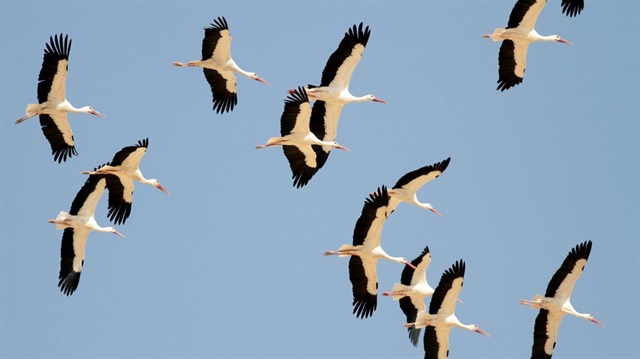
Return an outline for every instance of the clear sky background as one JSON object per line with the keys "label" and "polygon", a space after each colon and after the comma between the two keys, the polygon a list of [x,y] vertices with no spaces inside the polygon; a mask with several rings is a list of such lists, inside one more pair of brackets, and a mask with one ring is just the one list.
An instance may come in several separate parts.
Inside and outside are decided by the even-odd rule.
{"label": "clear sky background", "polygon": [[[477,324],[492,335],[488,338],[456,328],[451,331],[451,358],[529,358],[536,312],[518,303],[541,293],[571,248],[587,239],[594,242],[589,261],[573,292],[572,303],[578,311],[591,313],[605,324],[604,328],[568,315],[563,319],[554,358],[637,358],[639,354],[639,82],[639,1],[586,1],[585,11],[575,19],[561,15],[560,0],[550,0],[535,26],[541,35],[558,34],[575,44],[540,43],[530,45],[524,83],[503,93],[496,91],[498,44],[480,36],[506,24],[514,1],[362,1],[300,2],[16,1],[1,1],[0,6],[0,185],[0,357],[83,357],[294,358],[329,357],[422,358],[424,350],[410,346],[399,304],[379,294],[377,311],[366,321],[354,318],[346,258],[324,257],[322,252],[352,241],[353,229],[367,194],[382,185],[392,186],[406,172],[453,157],[446,173],[420,190],[419,199],[432,203],[444,217],[404,203],[386,221],[381,241],[388,254],[414,259],[427,244],[434,256],[426,277],[435,288],[443,271],[461,257],[468,265],[457,314],[461,322]],[[390,103],[347,104],[342,113],[337,140],[352,152],[334,151],[323,169],[302,190],[292,187],[290,168],[280,148],[257,150],[253,147],[279,134],[279,122],[287,89],[320,81],[322,69],[349,27],[362,21],[373,29],[368,45],[349,87],[354,95],[374,94]],[[125,225],[116,227],[126,238],[95,232],[90,235],[79,289],[69,298],[57,288],[62,233],[46,221],[69,207],[86,178],[80,173],[110,160],[115,152],[148,136],[150,145],[140,167],[147,178],[157,178],[171,192],[168,196],[150,186],[136,185],[132,214]],[[73,39],[66,96],[75,107],[90,105],[107,116],[69,115],[79,155],[61,164],[55,163],[36,117],[16,126],[28,103],[37,102],[36,89],[45,44],[51,35],[63,32]],[[238,105],[233,112],[218,116],[212,111],[211,94],[201,69],[172,67],[171,62],[200,59],[203,28],[219,16],[226,16],[233,37],[232,56],[243,69],[256,72],[272,84],[266,85],[238,76]],[[379,292],[389,290],[400,277],[402,265],[379,261]],[[106,195],[96,210],[97,223],[108,227]]]}

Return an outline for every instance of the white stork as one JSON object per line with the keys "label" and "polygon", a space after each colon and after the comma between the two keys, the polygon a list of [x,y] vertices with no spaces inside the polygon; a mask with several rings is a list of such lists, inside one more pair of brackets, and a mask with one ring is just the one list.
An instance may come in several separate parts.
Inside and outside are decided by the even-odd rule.
{"label": "white stork", "polygon": [[424,311],[419,313],[415,322],[406,324],[405,327],[411,327],[413,324],[417,328],[425,327],[425,334],[423,339],[425,352],[425,359],[447,359],[449,352],[449,336],[451,327],[455,326],[476,332],[485,336],[489,336],[489,334],[474,324],[463,324],[459,321],[454,312],[457,299],[463,285],[465,270],[465,263],[462,259],[453,264],[451,268],[447,269],[443,274],[438,285],[433,293],[429,308],[429,312]]}
{"label": "white stork", "polygon": [[401,201],[413,204],[421,208],[427,209],[440,216],[442,215],[429,203],[423,203],[417,200],[417,191],[425,184],[437,178],[445,171],[449,164],[451,157],[432,165],[428,165],[403,175],[389,192],[391,197],[390,202],[391,211],[395,210]]}
{"label": "white stork", "polygon": [[270,83],[259,77],[256,73],[246,71],[240,68],[230,56],[230,49],[232,37],[230,34],[227,22],[224,17],[218,17],[209,27],[205,28],[205,34],[202,45],[202,60],[198,61],[191,61],[187,63],[175,62],[172,64],[179,67],[190,66],[202,67],[206,78],[211,88],[213,99],[213,109],[218,113],[222,113],[232,111],[237,103],[237,98],[236,79],[233,72],[236,72],[252,79],[268,85]]}
{"label": "white stork", "polygon": [[160,183],[157,179],[146,179],[142,174],[139,168],[139,163],[147,150],[148,144],[148,138],[138,141],[137,145],[129,146],[123,148],[115,154],[113,160],[109,163],[101,166],[93,171],[86,171],[82,173],[88,175],[101,174],[106,176],[106,184],[109,191],[108,216],[111,221],[116,224],[124,224],[130,214],[132,205],[134,186],[133,180],[146,184],[152,185],[166,194],[169,193]]}
{"label": "white stork", "polygon": [[[403,269],[400,283],[395,283],[391,291],[382,293],[386,296],[390,296],[395,300],[399,300],[400,307],[407,318],[407,323],[411,323],[415,322],[419,312],[426,311],[426,306],[423,299],[430,296],[434,293],[434,289],[427,283],[426,272],[432,258],[428,245],[418,257],[414,259],[411,263],[415,268],[407,266]],[[421,329],[417,329],[414,327],[409,327],[409,338],[415,347],[418,341]]]}
{"label": "white stork", "polygon": [[349,274],[352,285],[354,314],[363,319],[372,315],[377,306],[377,293],[378,283],[376,269],[378,259],[382,258],[415,268],[415,266],[403,257],[392,257],[385,252],[380,245],[380,238],[383,226],[389,213],[389,197],[386,186],[382,186],[365,200],[362,212],[355,225],[353,237],[353,245],[344,244],[336,251],[325,251],[323,255],[339,255],[340,257],[351,256],[349,263]]}
{"label": "white stork", "polygon": [[493,34],[486,34],[482,36],[485,38],[490,38],[494,41],[503,41],[499,53],[499,77],[497,90],[504,91],[523,82],[523,78],[526,67],[526,57],[529,43],[541,41],[548,42],[550,41],[571,44],[568,40],[564,39],[557,35],[542,36],[538,34],[534,28],[538,17],[540,13],[546,5],[546,0],[518,0],[511,12],[509,19],[507,28],[497,28]]}
{"label": "white stork", "polygon": [[575,284],[583,271],[589,256],[593,243],[589,240],[578,245],[570,251],[560,267],[555,273],[548,284],[545,296],[536,295],[533,300],[522,300],[521,304],[530,305],[532,309],[541,309],[534,324],[534,340],[532,348],[532,359],[544,358],[550,359],[556,344],[558,329],[564,315],[569,314],[586,319],[601,326],[602,324],[590,314],[577,312],[570,303],[570,297]]}
{"label": "white stork", "polygon": [[[349,91],[348,87],[354,70],[361,58],[367,44],[370,34],[369,26],[363,29],[363,22],[358,26],[354,25],[345,34],[338,47],[329,58],[322,73],[320,86],[308,85],[307,91],[310,99],[316,101],[313,106],[310,123],[311,131],[319,138],[325,141],[333,141],[337,136],[337,127],[342,107],[347,103],[372,101],[386,104],[387,102],[371,94],[359,97],[353,96]],[[313,146],[321,163],[325,163],[332,148],[328,146],[319,147]]]}
{"label": "white stork", "polygon": [[77,289],[85,256],[86,241],[91,230],[110,233],[125,237],[112,227],[100,227],[95,220],[94,216],[96,207],[99,200],[104,192],[106,185],[106,178],[101,175],[90,175],[72,203],[69,213],[61,211],[55,220],[51,220],[47,222],[56,224],[56,229],[64,229],[61,245],[61,260],[58,286],[65,295],[71,295]]}
{"label": "white stork", "polygon": [[285,101],[284,110],[280,120],[281,128],[281,137],[275,137],[269,138],[266,145],[259,145],[255,147],[259,149],[268,147],[281,145],[285,155],[289,162],[292,173],[293,185],[299,188],[307,184],[321,166],[319,164],[316,156],[316,152],[312,149],[312,145],[328,146],[348,151],[350,150],[334,141],[321,141],[309,130],[309,118],[311,109],[305,88],[299,87],[297,91],[293,92]]}
{"label": "white stork", "polygon": [[36,115],[40,115],[40,123],[44,134],[50,144],[55,161],[59,163],[77,154],[74,144],[73,132],[69,126],[67,112],[92,114],[102,118],[106,117],[88,105],[77,109],[67,101],[65,93],[69,54],[72,40],[68,39],[68,35],[61,34],[50,38],[50,43],[46,44],[41,71],[38,80],[38,98],[39,104],[28,104],[26,110],[26,116],[19,119],[14,123],[18,124]]}

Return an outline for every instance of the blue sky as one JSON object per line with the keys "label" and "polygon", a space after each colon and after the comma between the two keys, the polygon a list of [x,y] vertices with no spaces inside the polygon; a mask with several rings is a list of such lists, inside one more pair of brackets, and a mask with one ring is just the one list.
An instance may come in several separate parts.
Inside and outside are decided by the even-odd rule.
{"label": "blue sky", "polygon": [[[528,358],[536,312],[518,303],[543,291],[571,247],[588,239],[594,241],[590,259],[571,299],[576,310],[591,313],[606,325],[602,328],[569,315],[562,322],[554,358],[634,358],[639,356],[639,97],[639,3],[634,1],[587,1],[585,11],[575,19],[561,15],[560,0],[550,0],[535,26],[541,35],[558,34],[575,44],[531,44],[524,83],[503,93],[496,91],[498,44],[480,36],[506,24],[514,1],[307,2],[57,2],[0,1],[0,192],[0,357],[88,357],[291,358],[332,357],[421,358],[424,351],[409,344],[398,303],[380,295],[374,317],[362,321],[353,316],[346,258],[322,257],[322,252],[349,243],[366,195],[382,185],[392,186],[405,172],[452,157],[446,173],[420,190],[419,199],[432,203],[443,217],[404,203],[387,219],[381,242],[389,254],[414,259],[427,244],[433,256],[427,279],[435,288],[442,272],[461,257],[468,265],[457,316],[463,323],[475,323],[492,335],[488,338],[455,328],[451,334],[451,358]],[[354,95],[372,93],[390,103],[349,104],[343,109],[337,140],[352,152],[335,152],[305,189],[292,188],[288,164],[280,148],[255,151],[254,146],[277,134],[287,88],[319,82],[323,66],[349,27],[362,21],[373,29],[368,46],[349,86]],[[69,298],[57,289],[61,233],[46,221],[67,209],[86,178],[80,173],[110,160],[116,151],[148,136],[150,145],[140,167],[147,178],[157,178],[171,193],[167,196],[151,186],[136,185],[132,217],[117,229],[128,237],[91,233],[79,289]],[[79,155],[60,165],[54,162],[36,118],[14,126],[28,103],[34,103],[45,41],[61,31],[73,39],[66,96],[76,107],[91,105],[108,117],[69,115]],[[270,86],[238,77],[239,101],[232,114],[213,114],[210,91],[200,69],[171,67],[172,62],[199,59],[203,28],[219,16],[226,16],[233,37],[232,56],[243,69],[257,72]],[[380,292],[391,289],[403,270],[397,263],[378,262]],[[95,212],[99,225],[108,226],[106,197]]]}

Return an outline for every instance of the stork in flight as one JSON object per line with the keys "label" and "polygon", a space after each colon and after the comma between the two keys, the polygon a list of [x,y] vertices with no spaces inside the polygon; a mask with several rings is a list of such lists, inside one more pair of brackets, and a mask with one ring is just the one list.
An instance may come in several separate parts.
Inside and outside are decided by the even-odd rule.
{"label": "stork in flight", "polygon": [[42,131],[50,144],[54,161],[60,163],[77,154],[75,147],[73,133],[69,125],[67,113],[88,113],[102,118],[106,117],[88,105],[77,109],[66,100],[66,79],[68,71],[68,62],[72,40],[68,39],[68,35],[61,34],[51,37],[45,48],[42,66],[38,79],[38,104],[28,104],[26,110],[26,116],[19,119],[14,123],[18,124],[39,114]]}
{"label": "stork in flight", "polygon": [[148,138],[139,141],[136,145],[124,147],[115,154],[111,162],[103,165],[93,171],[86,171],[82,174],[89,175],[100,174],[105,175],[107,187],[109,191],[108,212],[108,216],[111,221],[116,224],[124,224],[129,216],[131,211],[134,187],[134,180],[154,186],[166,194],[170,193],[160,183],[157,179],[146,179],[142,174],[139,168],[140,161],[146,152],[149,142]]}
{"label": "stork in flight", "polygon": [[293,185],[299,188],[307,184],[321,166],[318,161],[316,153],[312,148],[313,145],[328,146],[348,151],[350,150],[334,141],[321,141],[309,130],[309,118],[311,109],[305,88],[300,87],[285,100],[284,110],[281,117],[281,137],[275,137],[269,138],[266,144],[256,146],[257,149],[281,145],[285,155],[289,162],[292,173]]}
{"label": "stork in flight", "polygon": [[[499,76],[497,90],[503,91],[519,84],[523,81],[524,74],[526,67],[526,59],[529,43],[534,42],[559,42],[567,44],[572,44],[568,40],[564,39],[557,35],[542,36],[535,31],[534,27],[540,13],[546,5],[546,0],[518,0],[511,12],[509,19],[507,28],[497,28],[493,34],[486,34],[482,36],[485,38],[490,38],[494,41],[503,41],[499,53]],[[563,4],[568,3],[573,4],[578,3],[574,0],[563,0]]]}
{"label": "stork in flight", "polygon": [[[414,259],[411,263],[415,268],[408,266],[403,269],[401,276],[401,283],[395,283],[391,291],[382,293],[386,296],[390,296],[395,300],[399,300],[399,304],[401,309],[407,318],[407,323],[411,323],[415,322],[418,313],[426,310],[426,306],[423,299],[430,296],[434,293],[434,289],[427,283],[426,272],[432,258],[428,245],[418,257]],[[410,341],[416,346],[419,338],[421,329],[417,329],[413,327],[408,328]]]}
{"label": "stork in flight", "polygon": [[451,157],[432,165],[428,165],[407,173],[400,178],[389,192],[390,198],[390,207],[392,212],[396,209],[400,202],[406,202],[431,211],[441,217],[441,214],[429,203],[423,203],[417,200],[417,191],[427,183],[439,177],[446,169],[450,163]]}
{"label": "stork in flight", "polygon": [[592,246],[592,242],[590,240],[577,245],[570,251],[560,267],[555,273],[548,284],[545,296],[536,295],[533,300],[522,300],[521,304],[530,305],[532,309],[541,309],[535,321],[531,359],[550,359],[556,344],[558,329],[564,314],[570,314],[580,318],[586,319],[598,325],[604,326],[590,314],[577,312],[573,307],[570,301],[571,294],[576,282],[582,273],[588,259]]}
{"label": "stork in flight", "polygon": [[[357,97],[351,94],[348,89],[352,74],[361,59],[371,33],[369,27],[363,28],[363,22],[348,29],[338,47],[330,56],[323,70],[320,86],[307,85],[307,92],[310,100],[315,100],[311,113],[310,126],[311,131],[320,139],[329,142],[333,141],[337,136],[337,128],[342,108],[346,103],[372,101],[386,104],[387,102],[371,94]],[[328,146],[313,146],[320,163],[325,164],[332,147]],[[289,90],[290,94],[295,90]]]}
{"label": "stork in flight", "polygon": [[351,256],[349,263],[349,274],[352,285],[353,299],[353,314],[362,319],[370,317],[377,308],[377,293],[378,283],[376,269],[378,259],[382,258],[409,266],[415,269],[414,265],[403,257],[392,257],[383,250],[380,244],[382,228],[389,214],[389,197],[386,186],[383,186],[369,196],[365,201],[362,212],[355,225],[352,245],[344,244],[336,251],[325,251],[323,255],[337,255],[341,257]]}
{"label": "stork in flight", "polygon": [[438,285],[433,293],[428,312],[424,311],[419,313],[415,322],[405,324],[405,327],[411,328],[413,324],[417,329],[425,327],[425,332],[423,340],[425,353],[425,359],[447,359],[449,352],[449,336],[451,328],[454,326],[473,331],[488,337],[489,334],[474,324],[462,324],[454,314],[456,301],[463,285],[465,270],[466,266],[464,260],[459,260],[453,264],[451,268],[447,269],[443,274]]}
{"label": "stork in flight", "polygon": [[71,295],[77,289],[85,257],[85,247],[88,236],[91,231],[97,231],[116,234],[125,237],[113,227],[100,227],[94,219],[96,206],[106,187],[106,178],[101,175],[91,175],[77,194],[72,203],[69,213],[61,211],[55,219],[47,221],[56,225],[56,229],[64,229],[61,245],[61,260],[58,286],[65,295]]}
{"label": "stork in flight", "polygon": [[268,85],[269,83],[260,77],[256,73],[246,71],[240,68],[230,56],[230,49],[232,37],[230,34],[228,24],[224,17],[218,17],[209,27],[205,28],[205,34],[202,45],[202,60],[198,61],[191,61],[187,63],[177,62],[172,63],[175,66],[182,67],[189,66],[202,67],[204,72],[205,77],[211,88],[213,99],[213,109],[218,113],[231,112],[237,103],[237,96],[236,79],[233,72],[236,72],[247,77]]}

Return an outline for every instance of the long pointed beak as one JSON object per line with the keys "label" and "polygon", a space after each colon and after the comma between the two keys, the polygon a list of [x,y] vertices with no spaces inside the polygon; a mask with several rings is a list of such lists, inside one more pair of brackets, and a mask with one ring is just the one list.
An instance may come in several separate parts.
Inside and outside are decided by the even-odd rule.
{"label": "long pointed beak", "polygon": [[256,77],[255,80],[260,82],[266,85],[269,85],[270,83],[263,79],[259,77]]}
{"label": "long pointed beak", "polygon": [[411,263],[407,261],[408,262],[403,263],[406,265],[414,269],[414,270],[417,269],[416,266],[415,266]]}
{"label": "long pointed beak", "polygon": [[386,104],[388,104],[388,102],[382,99],[378,98],[374,98],[372,101],[381,103]]}
{"label": "long pointed beak", "polygon": [[435,209],[433,208],[429,208],[429,210],[430,210],[437,215],[441,217],[442,217],[442,214]]}
{"label": "long pointed beak", "polygon": [[350,152],[350,149],[344,146],[337,144],[336,148],[349,152]]}
{"label": "long pointed beak", "polygon": [[568,45],[574,45],[571,42],[565,39],[562,38],[557,41]]}
{"label": "long pointed beak", "polygon": [[123,234],[119,232],[114,230],[113,234],[115,234],[124,238],[126,238],[124,234],[123,236]]}
{"label": "long pointed beak", "polygon": [[475,331],[478,333],[483,335],[484,336],[488,337],[491,335],[485,331],[479,328],[478,327]]}
{"label": "long pointed beak", "polygon": [[459,303],[463,303],[463,301],[458,298],[456,298],[456,301]]}
{"label": "long pointed beak", "polygon": [[158,182],[158,185],[156,187],[164,193],[167,194],[169,194],[169,191],[160,184]]}
{"label": "long pointed beak", "polygon": [[90,110],[89,113],[93,115],[95,115],[101,118],[105,118],[106,116],[103,114],[95,110]]}
{"label": "long pointed beak", "polygon": [[602,327],[604,327],[604,324],[603,324],[599,321],[596,319],[592,317],[590,320],[591,321],[596,324]]}

